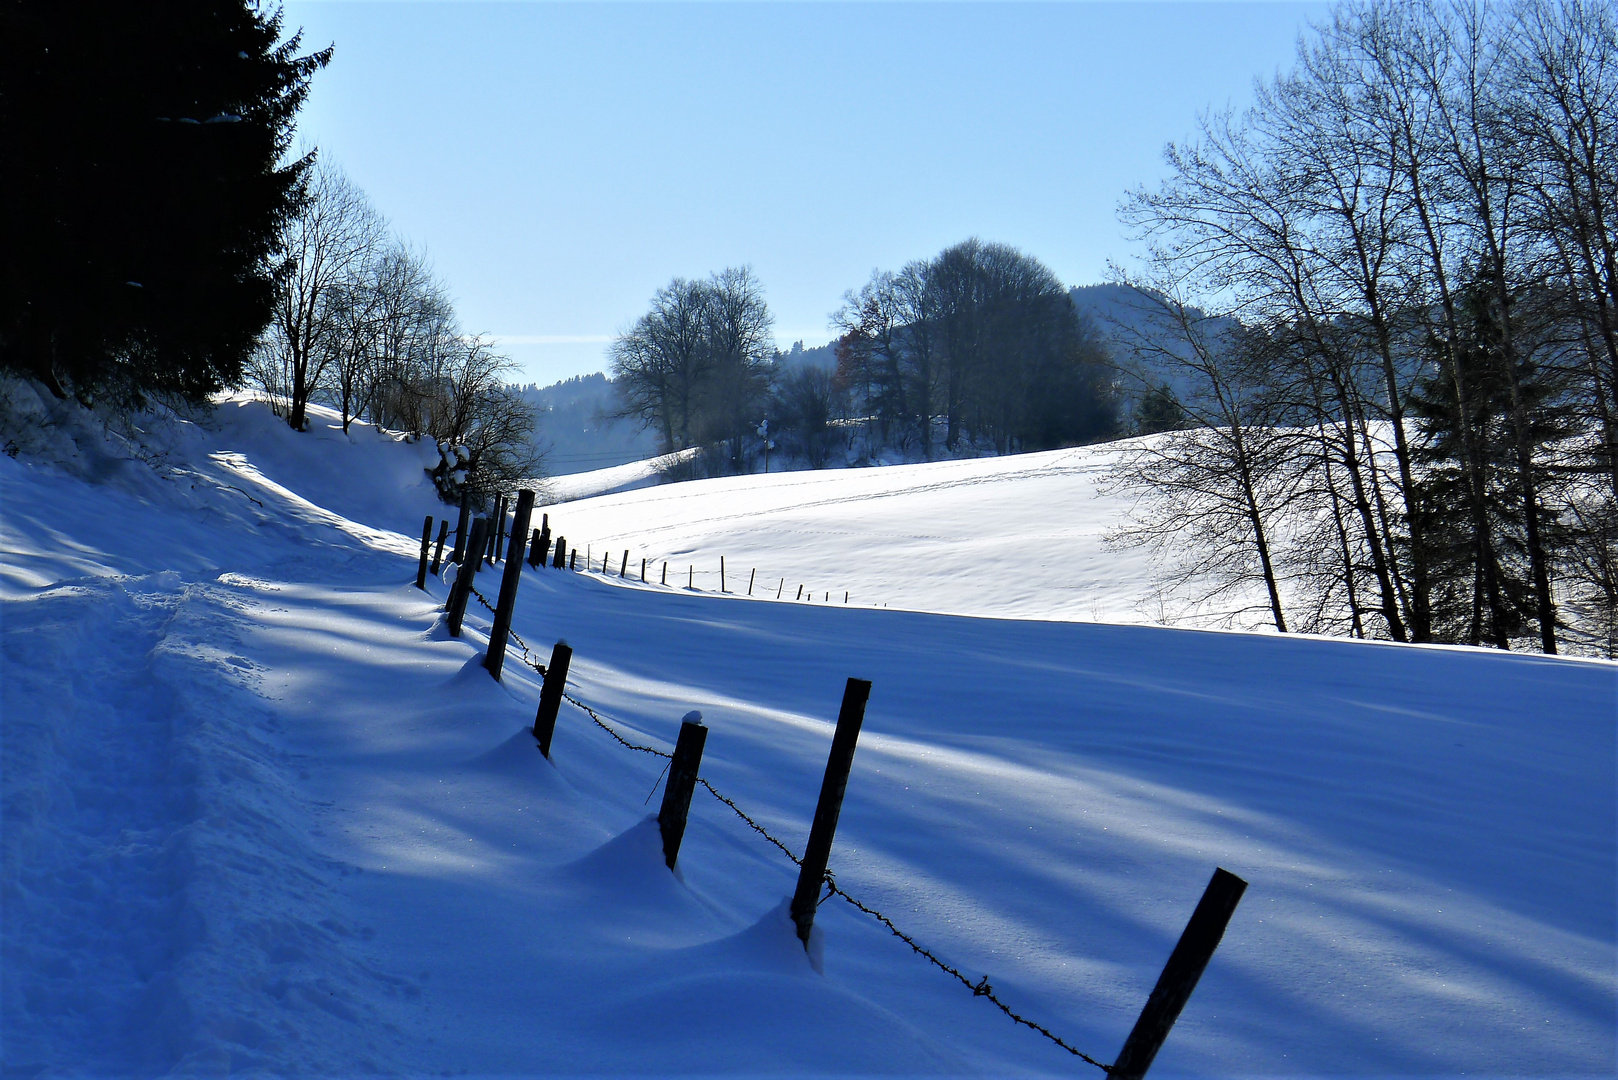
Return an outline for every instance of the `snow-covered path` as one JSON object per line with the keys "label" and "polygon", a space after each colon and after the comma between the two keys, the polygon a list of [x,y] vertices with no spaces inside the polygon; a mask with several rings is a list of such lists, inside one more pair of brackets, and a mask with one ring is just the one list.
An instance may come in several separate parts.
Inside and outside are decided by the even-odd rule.
{"label": "snow-covered path", "polygon": [[[21,1075],[362,1074],[1094,1075],[931,968],[864,915],[832,901],[821,908],[823,971],[811,967],[780,910],[794,868],[722,805],[699,791],[677,876],[666,871],[651,828],[660,760],[625,750],[567,705],[547,764],[528,735],[539,678],[512,658],[499,685],[479,667],[487,614],[474,608],[462,640],[448,638],[437,610],[444,587],[411,588],[419,515],[434,508],[410,468],[332,470],[330,445],[260,425],[250,410],[186,444],[198,488],[86,482],[0,458],[4,594],[3,871],[0,875],[0,1033],[7,1072]],[[1220,949],[1153,1074],[1610,1075],[1614,1070],[1618,668],[1610,664],[1285,637],[768,603],[525,570],[515,629],[541,652],[562,636],[574,647],[573,691],[638,740],[667,749],[683,712],[700,709],[710,729],[703,775],[801,851],[844,678],[871,678],[874,689],[832,860],[839,882],[1027,1014],[1103,1059],[1114,1054],[1215,864],[1252,882]],[[576,505],[550,508],[557,531],[588,534]],[[352,453],[386,461],[415,449],[379,440]]]}

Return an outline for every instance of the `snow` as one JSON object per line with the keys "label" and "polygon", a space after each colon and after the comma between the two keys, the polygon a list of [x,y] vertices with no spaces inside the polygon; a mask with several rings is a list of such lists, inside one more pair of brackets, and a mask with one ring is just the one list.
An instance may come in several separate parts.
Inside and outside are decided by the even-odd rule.
{"label": "snow", "polygon": [[[315,413],[312,432],[294,435],[256,403],[232,400],[199,424],[178,418],[117,439],[47,401],[32,456],[0,457],[0,602],[4,634],[0,759],[0,1035],[7,1074],[89,1076],[251,1073],[281,1075],[1100,1075],[933,969],[866,915],[830,899],[807,956],[784,914],[794,867],[701,789],[675,872],[665,869],[654,823],[661,760],[624,749],[568,704],[547,763],[528,735],[541,680],[513,654],[498,685],[479,666],[489,614],[474,604],[461,640],[444,631],[441,581],[413,589],[421,515],[446,515],[423,471],[438,451]],[[1613,1075],[1618,894],[1618,666],[1596,661],[1083,621],[1100,615],[1141,620],[1147,568],[1095,540],[1118,507],[1097,484],[1106,450],[658,487],[547,507],[553,530],[601,546],[727,565],[732,593],[752,563],[821,588],[814,605],[716,596],[717,566],[692,590],[525,569],[513,628],[542,655],[564,636],[574,649],[570,689],[634,741],[669,750],[683,714],[698,709],[709,729],[702,774],[796,851],[803,848],[844,679],[871,678],[874,687],[831,860],[837,882],[1024,1013],[1103,1061],[1115,1054],[1216,864],[1251,882],[1226,936],[1151,1075]],[[820,599],[845,584],[849,605]]]}
{"label": "snow", "polygon": [[584,472],[550,477],[533,483],[537,489],[543,491],[549,500],[561,502],[653,486],[661,482],[663,473],[672,466],[691,459],[697,454],[694,448],[625,464]]}
{"label": "snow", "polygon": [[1107,488],[1106,475],[1125,444],[999,457],[854,469],[744,475],[612,493],[590,473],[566,477],[582,494],[552,515],[571,545],[596,557],[611,550],[615,572],[627,547],[638,577],[640,558],[649,558],[648,579],[661,579],[661,564],[669,562],[669,581],[718,592],[720,556],[726,558],[726,591],[745,593],[749,576],[756,570],[754,597],[796,599],[800,585],[815,602],[875,606],[972,615],[1136,623],[1162,621],[1169,615],[1151,583],[1150,557],[1142,548],[1114,548],[1105,538],[1130,509],[1130,495]]}

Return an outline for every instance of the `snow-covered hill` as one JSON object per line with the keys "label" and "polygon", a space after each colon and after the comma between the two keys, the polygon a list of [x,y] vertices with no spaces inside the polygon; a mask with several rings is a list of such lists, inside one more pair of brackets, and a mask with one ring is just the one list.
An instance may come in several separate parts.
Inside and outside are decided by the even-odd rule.
{"label": "snow-covered hill", "polygon": [[[780,909],[794,868],[719,802],[699,791],[676,875],[663,868],[652,827],[660,761],[622,748],[573,705],[564,707],[550,764],[528,736],[540,679],[513,658],[498,685],[479,667],[487,614],[474,608],[462,639],[444,632],[441,582],[412,587],[421,514],[436,513],[417,446],[361,429],[292,434],[252,403],[229,403],[201,427],[183,420],[110,442],[66,412],[38,416],[39,442],[70,468],[0,456],[0,610],[4,617],[0,762],[0,1047],[8,1075],[921,1075],[1100,1075],[933,969],[868,917],[835,901],[820,908],[820,969],[804,955]],[[1611,1075],[1615,1068],[1615,665],[1473,651],[1065,621],[1129,607],[1104,588],[1140,573],[1081,540],[1089,470],[1057,455],[1049,476],[1016,476],[1029,460],[949,464],[673,486],[550,507],[553,528],[587,542],[728,557],[735,592],[744,565],[854,594],[849,604],[761,603],[696,591],[525,569],[514,629],[542,655],[562,636],[575,648],[571,690],[634,741],[666,749],[689,708],[710,726],[703,775],[793,848],[802,850],[844,678],[875,684],[832,860],[838,882],[1021,1011],[1104,1061],[1112,1058],[1215,864],[1252,884],[1152,1075]],[[160,467],[126,460],[132,444]]]}
{"label": "snow-covered hill", "polygon": [[551,509],[558,529],[599,567],[603,553],[610,553],[615,574],[627,548],[638,578],[640,558],[650,560],[649,579],[662,580],[662,563],[669,562],[669,583],[718,592],[721,556],[725,559],[726,591],[744,594],[754,570],[753,597],[796,599],[800,585],[812,602],[878,606],[960,614],[1141,623],[1164,620],[1168,609],[1155,592],[1148,557],[1142,549],[1111,549],[1105,539],[1129,508],[1129,496],[1108,491],[1104,481],[1120,444],[1030,454],[860,469],[741,475],[626,491],[616,491],[616,471],[567,477],[556,494],[585,496]]}

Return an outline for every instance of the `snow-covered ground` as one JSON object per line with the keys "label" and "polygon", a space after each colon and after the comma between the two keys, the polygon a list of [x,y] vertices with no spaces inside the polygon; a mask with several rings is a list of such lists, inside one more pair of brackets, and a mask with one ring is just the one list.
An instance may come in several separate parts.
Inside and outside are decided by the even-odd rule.
{"label": "snow-covered ground", "polygon": [[665,470],[695,455],[696,450],[685,450],[665,455],[605,468],[563,475],[551,476],[535,484],[549,500],[566,501],[654,486],[660,482]]}
{"label": "snow-covered ground", "polygon": [[[421,515],[437,512],[420,447],[316,415],[316,431],[295,436],[253,403],[231,402],[206,423],[143,432],[156,471],[61,414],[52,445],[69,469],[0,457],[0,602],[4,631],[0,767],[0,1049],[7,1075],[303,1074],[1100,1075],[933,969],[868,917],[834,900],[821,907],[818,971],[780,910],[794,868],[720,803],[699,790],[676,875],[663,868],[654,826],[660,760],[623,749],[572,705],[564,706],[549,764],[528,736],[540,679],[513,657],[498,685],[479,666],[488,614],[474,607],[461,640],[444,632],[441,582],[412,588]],[[1618,901],[1618,666],[1545,657],[1073,621],[1141,615],[1144,567],[1091,544],[1096,451],[674,486],[549,507],[553,530],[616,552],[714,563],[696,591],[525,569],[514,629],[542,654],[561,636],[575,648],[571,690],[636,740],[666,749],[689,708],[710,726],[703,775],[797,851],[803,847],[844,678],[875,685],[831,862],[839,883],[1019,1010],[1100,1059],[1114,1055],[1215,864],[1251,882],[1223,943],[1153,1070],[1155,1075],[1613,1075]],[[822,590],[812,606],[713,595],[720,553],[737,592],[750,565]]]}
{"label": "snow-covered ground", "polygon": [[607,552],[615,574],[627,549],[638,579],[641,558],[648,558],[648,579],[661,581],[668,562],[668,583],[719,591],[720,558],[725,558],[726,591],[745,595],[751,579],[754,597],[828,601],[957,614],[1138,623],[1164,621],[1171,611],[1153,587],[1149,555],[1141,548],[1113,548],[1105,540],[1129,509],[1130,497],[1105,485],[1116,449],[1093,447],[1022,455],[867,468],[744,475],[615,492],[592,484],[590,473],[564,478],[581,492],[578,500],[551,510],[557,530],[599,566]]}

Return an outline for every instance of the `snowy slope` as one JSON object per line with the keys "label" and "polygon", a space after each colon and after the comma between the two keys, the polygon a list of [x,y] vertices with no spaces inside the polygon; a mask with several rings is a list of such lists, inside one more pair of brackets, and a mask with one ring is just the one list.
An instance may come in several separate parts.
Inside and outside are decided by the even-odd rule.
{"label": "snowy slope", "polygon": [[[780,909],[793,867],[721,804],[699,791],[677,876],[663,869],[650,814],[661,761],[623,749],[573,706],[564,707],[550,765],[528,737],[539,679],[513,656],[499,685],[478,666],[487,614],[474,608],[462,640],[448,638],[437,610],[445,588],[413,589],[415,535],[432,504],[415,447],[371,432],[292,435],[254,405],[230,404],[210,424],[167,431],[167,471],[63,469],[0,457],[3,643],[0,1053],[16,1075],[355,1074],[1099,1075],[932,969],[866,916],[832,900],[819,911],[821,971],[806,959]],[[1615,666],[1476,651],[732,599],[548,570],[525,571],[515,629],[541,652],[562,635],[576,648],[571,690],[637,740],[666,750],[684,711],[700,708],[710,729],[703,775],[801,851],[844,678],[875,683],[832,862],[839,882],[1028,1015],[1105,1061],[1114,1055],[1214,864],[1252,882],[1225,940],[1153,1071],[1155,1075],[1610,1075],[1615,1069]],[[801,548],[758,491],[754,533],[732,499],[726,545],[812,560],[818,531],[800,521]],[[612,498],[549,508],[559,532],[603,536]],[[1039,570],[989,543],[962,564],[1002,583]],[[953,606],[960,579],[933,574],[932,607]],[[953,514],[970,471],[931,489]],[[836,518],[857,534],[861,500],[851,495]]]}
{"label": "snowy slope", "polygon": [[611,552],[615,573],[627,548],[638,578],[640,558],[650,559],[649,579],[661,580],[663,562],[669,562],[669,583],[719,591],[720,557],[726,559],[726,591],[744,593],[755,569],[754,597],[796,598],[800,586],[813,601],[875,606],[975,615],[1143,623],[1184,614],[1158,602],[1147,553],[1139,548],[1114,549],[1104,540],[1129,511],[1130,496],[1108,490],[1104,481],[1122,444],[1020,455],[858,469],[743,475],[588,497],[596,493],[587,474],[567,478],[579,491],[578,500],[553,510],[557,528],[599,567],[603,551]]}

